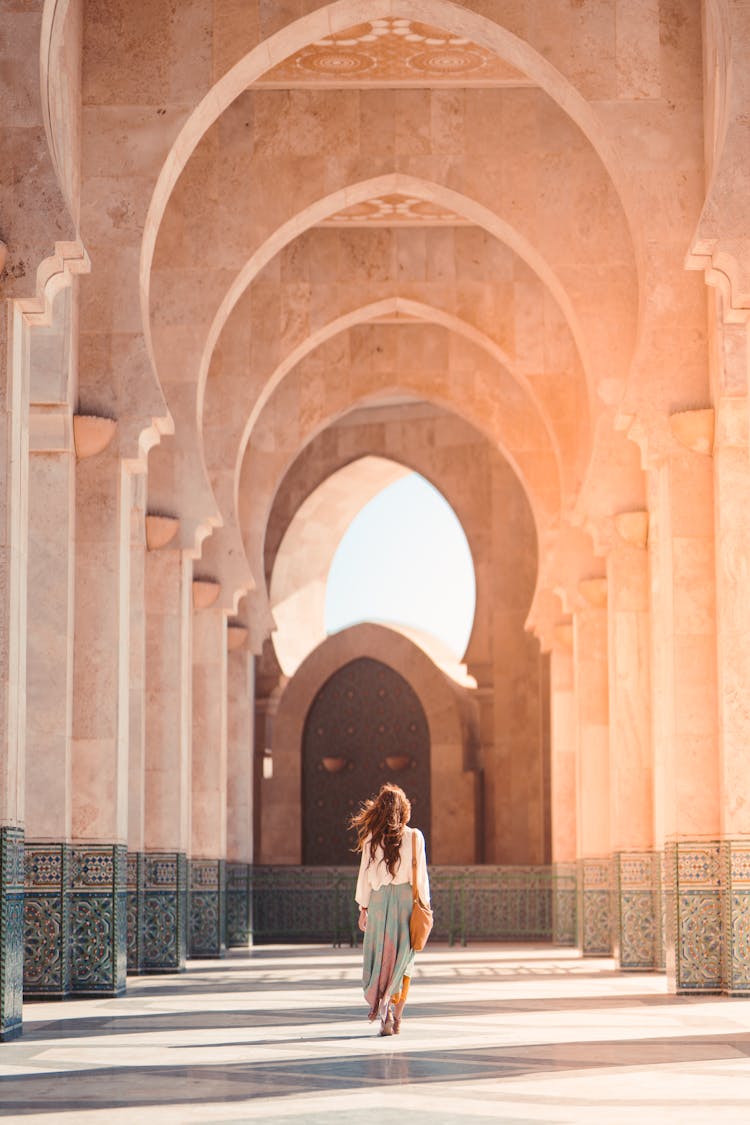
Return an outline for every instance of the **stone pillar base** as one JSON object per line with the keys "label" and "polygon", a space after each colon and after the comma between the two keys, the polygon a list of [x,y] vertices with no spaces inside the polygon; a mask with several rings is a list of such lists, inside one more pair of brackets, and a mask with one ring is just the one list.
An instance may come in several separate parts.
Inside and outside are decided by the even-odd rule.
{"label": "stone pillar base", "polygon": [[573,863],[558,863],[553,866],[552,923],[554,944],[564,946],[576,946],[578,933],[577,928],[578,880],[577,864]]}
{"label": "stone pillar base", "polygon": [[189,957],[194,958],[222,957],[226,951],[226,910],[225,905],[226,883],[226,864],[224,860],[195,859],[190,861],[189,934]]}
{"label": "stone pillar base", "polygon": [[722,969],[722,846],[718,841],[669,843],[665,848],[663,874],[666,903],[665,936],[665,958],[670,991],[677,993],[719,993],[723,990]]}
{"label": "stone pillar base", "polygon": [[188,863],[184,852],[155,852],[144,855],[144,930],[142,968],[142,973],[174,973],[184,971],[187,954],[188,910]]}
{"label": "stone pillar base", "polygon": [[142,971],[143,949],[144,912],[143,882],[144,878],[144,854],[139,852],[127,852],[127,974],[137,974]]}
{"label": "stone pillar base", "polygon": [[18,1037],[22,1031],[23,955],[24,852],[23,829],[9,827],[0,827],[0,1041],[5,1041]]}
{"label": "stone pillar base", "polygon": [[245,948],[252,944],[250,865],[246,863],[226,863],[226,940],[228,948]]}
{"label": "stone pillar base", "polygon": [[126,847],[119,845],[79,845],[72,846],[72,869],[70,893],[70,935],[71,955],[70,994],[84,996],[116,996],[125,992],[127,963],[127,924]]}
{"label": "stone pillar base", "polygon": [[612,918],[611,901],[612,897],[611,876],[612,863],[610,857],[578,860],[578,943],[583,956],[612,956]]}
{"label": "stone pillar base", "polygon": [[614,952],[619,969],[632,971],[655,970],[660,966],[661,897],[659,856],[654,852],[618,852],[614,857],[615,908],[614,913]]}
{"label": "stone pillar base", "polygon": [[24,952],[24,997],[60,999],[70,992],[70,886],[72,859],[71,845],[64,843],[38,843],[27,840],[25,847]]}

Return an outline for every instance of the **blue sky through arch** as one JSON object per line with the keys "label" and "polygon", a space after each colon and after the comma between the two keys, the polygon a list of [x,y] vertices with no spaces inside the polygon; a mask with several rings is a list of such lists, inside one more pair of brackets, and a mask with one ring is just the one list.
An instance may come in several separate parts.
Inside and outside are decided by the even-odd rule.
{"label": "blue sky through arch", "polygon": [[411,473],[388,486],[361,509],[343,536],[332,563],[326,588],[325,629],[329,634],[363,621],[376,621],[414,628],[434,635],[460,660],[467,646],[474,617],[476,589],[473,564],[466,537],[456,515],[440,493],[419,474]]}

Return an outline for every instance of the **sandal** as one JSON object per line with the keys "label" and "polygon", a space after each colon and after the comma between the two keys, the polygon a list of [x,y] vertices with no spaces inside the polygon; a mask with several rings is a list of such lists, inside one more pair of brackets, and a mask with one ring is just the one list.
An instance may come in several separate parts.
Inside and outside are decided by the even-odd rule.
{"label": "sandal", "polygon": [[392,1007],[389,1004],[387,1011],[386,1019],[381,1019],[381,1023],[380,1036],[390,1036],[394,1034],[395,1020]]}

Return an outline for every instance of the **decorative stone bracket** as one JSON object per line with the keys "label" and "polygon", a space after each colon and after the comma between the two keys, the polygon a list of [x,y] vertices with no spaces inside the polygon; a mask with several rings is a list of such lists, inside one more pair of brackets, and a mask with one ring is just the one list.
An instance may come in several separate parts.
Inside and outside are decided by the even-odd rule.
{"label": "decorative stone bracket", "polygon": [[649,515],[646,510],[619,513],[614,518],[615,527],[621,539],[627,543],[637,547],[643,548],[647,545],[649,525]]}
{"label": "decorative stone bracket", "polygon": [[671,415],[669,421],[671,433],[676,440],[694,452],[711,456],[713,449],[715,417],[713,408],[700,409],[680,412]]}
{"label": "decorative stone bracket", "polygon": [[195,578],[192,583],[193,603],[193,607],[198,610],[208,608],[213,605],[218,599],[221,588],[220,583],[212,579],[203,579]]}
{"label": "decorative stone bracket", "polygon": [[180,522],[177,517],[153,514],[147,514],[145,518],[147,548],[151,551],[163,548],[173,541],[178,531]]}
{"label": "decorative stone bracket", "polygon": [[79,461],[96,455],[106,449],[114,437],[118,422],[112,419],[93,415],[86,415],[76,414],[73,419],[73,433],[76,456]]}

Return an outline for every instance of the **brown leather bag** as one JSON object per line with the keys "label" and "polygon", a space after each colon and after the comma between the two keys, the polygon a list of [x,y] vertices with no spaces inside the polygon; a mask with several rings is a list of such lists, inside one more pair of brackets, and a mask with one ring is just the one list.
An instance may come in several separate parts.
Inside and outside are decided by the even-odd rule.
{"label": "brown leather bag", "polygon": [[410,921],[410,942],[412,950],[419,951],[424,949],[433,926],[433,912],[430,906],[423,903],[419,895],[417,883],[417,865],[415,843],[415,833],[412,832],[412,877],[413,903]]}

